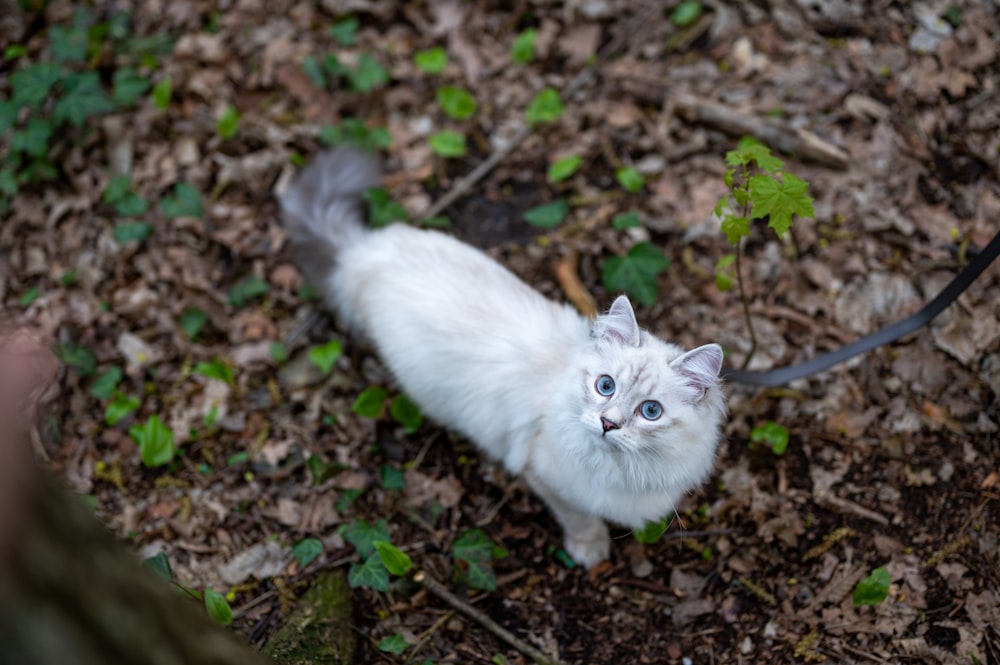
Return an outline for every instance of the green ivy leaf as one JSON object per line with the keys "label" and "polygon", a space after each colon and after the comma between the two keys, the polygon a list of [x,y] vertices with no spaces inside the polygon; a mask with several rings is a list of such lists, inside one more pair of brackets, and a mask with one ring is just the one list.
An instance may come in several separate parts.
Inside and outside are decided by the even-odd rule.
{"label": "green ivy leaf", "polygon": [[355,42],[357,33],[360,23],[357,17],[353,16],[349,16],[335,23],[330,29],[331,36],[343,47],[351,47]]}
{"label": "green ivy leaf", "polygon": [[721,224],[721,228],[727,239],[732,245],[737,245],[742,237],[748,236],[750,232],[749,219],[745,217],[735,215],[730,213],[725,215]]}
{"label": "green ivy leaf", "polygon": [[38,287],[31,287],[23,293],[19,299],[19,304],[22,308],[26,308],[32,304],[40,296],[40,291]]}
{"label": "green ivy leaf", "polygon": [[256,276],[249,276],[236,284],[230,289],[228,300],[231,305],[238,308],[255,298],[269,293],[269,284],[264,280]]}
{"label": "green ivy leaf", "polygon": [[366,93],[371,91],[386,84],[389,79],[389,75],[386,69],[376,60],[370,55],[366,53],[362,53],[359,57],[357,67],[348,75],[352,90],[359,92]]}
{"label": "green ivy leaf", "polygon": [[348,580],[350,588],[371,588],[384,593],[388,592],[391,588],[389,574],[377,553],[369,555],[361,564],[354,564],[350,567]]}
{"label": "green ivy leaf", "polygon": [[161,111],[166,110],[170,104],[172,93],[172,82],[170,77],[164,77],[152,88],[152,96],[154,107]]}
{"label": "green ivy leaf", "polygon": [[153,227],[149,224],[141,222],[129,221],[131,222],[122,222],[115,225],[113,233],[115,240],[121,244],[126,244],[130,242],[142,242],[149,238],[153,232]]}
{"label": "green ivy leaf", "polygon": [[86,58],[88,43],[88,31],[86,26],[78,23],[72,26],[56,25],[49,28],[49,48],[53,58],[58,62],[71,63],[82,63]]}
{"label": "green ivy leaf", "polygon": [[383,638],[378,643],[378,647],[380,651],[398,655],[402,654],[410,645],[401,634],[394,634]]}
{"label": "green ivy leaf", "polygon": [[612,220],[612,226],[617,230],[624,230],[628,228],[635,228],[641,226],[641,222],[637,211],[632,210],[627,212],[616,215]]}
{"label": "green ivy leaf", "polygon": [[534,28],[529,28],[518,34],[512,45],[511,57],[514,62],[520,64],[525,64],[531,62],[535,54],[535,44],[538,30]]}
{"label": "green ivy leaf", "polygon": [[693,24],[701,17],[703,10],[702,3],[695,0],[685,0],[677,5],[671,13],[670,20],[677,28],[684,28]]}
{"label": "green ivy leaf", "polygon": [[384,489],[392,491],[399,491],[405,489],[406,486],[404,473],[401,470],[387,464],[380,466],[379,471],[380,481]]}
{"label": "green ivy leaf", "polygon": [[447,52],[441,47],[436,46],[429,49],[416,52],[413,58],[415,65],[420,69],[429,74],[438,74],[442,72],[447,64],[448,60]]}
{"label": "green ivy leaf", "polygon": [[9,81],[12,92],[12,104],[16,107],[27,106],[35,109],[47,98],[52,87],[61,77],[61,67],[55,63],[49,62],[43,62],[26,66],[11,75]]}
{"label": "green ivy leaf", "polygon": [[115,109],[115,104],[102,87],[99,76],[96,72],[69,73],[62,81],[64,94],[57,99],[53,107],[53,118],[57,123],[68,122],[79,128],[92,116],[107,113]]}
{"label": "green ivy leaf", "polygon": [[101,401],[111,398],[114,394],[117,387],[124,375],[122,368],[118,366],[112,366],[94,381],[90,390],[91,395]]}
{"label": "green ivy leaf", "polygon": [[207,315],[198,308],[189,306],[184,309],[181,314],[179,323],[181,328],[192,340],[196,339],[202,329],[207,321]]}
{"label": "green ivy leaf", "polygon": [[322,65],[314,56],[309,56],[304,59],[302,64],[303,70],[315,86],[324,90],[327,86],[326,74]]}
{"label": "green ivy leaf", "polygon": [[391,574],[399,576],[405,575],[413,566],[412,560],[407,554],[388,542],[382,541],[378,541],[373,544],[384,566]]}
{"label": "green ivy leaf", "polygon": [[602,275],[605,288],[610,292],[625,292],[635,300],[644,305],[651,306],[656,303],[657,287],[657,276],[670,265],[670,261],[663,255],[662,251],[647,241],[634,246],[626,256],[610,257],[603,266]]}
{"label": "green ivy leaf", "polygon": [[154,555],[143,560],[141,565],[148,570],[152,571],[156,575],[164,581],[169,583],[173,581],[173,573],[168,558],[165,553],[161,551]]}
{"label": "green ivy leaf", "polygon": [[240,115],[236,109],[231,105],[227,105],[219,119],[217,125],[217,131],[220,137],[227,140],[233,138],[237,131],[240,119]]}
{"label": "green ivy leaf", "polygon": [[204,605],[209,615],[218,625],[227,626],[232,622],[233,617],[231,608],[228,602],[224,596],[212,589],[205,589],[204,594]]}
{"label": "green ivy leaf", "polygon": [[353,118],[346,118],[336,125],[326,125],[321,129],[320,140],[325,143],[332,146],[351,145],[370,150],[381,148],[385,149],[391,146],[391,136],[385,128],[368,128],[363,121]]}
{"label": "green ivy leaf", "polygon": [[437,91],[436,96],[437,102],[444,112],[450,117],[457,120],[464,120],[474,115],[477,109],[477,104],[475,98],[465,89],[455,86],[442,86]]}
{"label": "green ivy leaf", "polygon": [[558,92],[552,88],[545,88],[535,96],[535,97],[530,103],[526,111],[526,117],[530,124],[535,125],[542,123],[553,122],[561,117],[564,112],[565,108]]}
{"label": "green ivy leaf", "polygon": [[634,167],[623,167],[617,169],[615,173],[615,177],[619,184],[627,191],[631,193],[636,193],[641,190],[645,183],[643,176]]}
{"label": "green ivy leaf", "polygon": [[141,406],[141,399],[127,395],[115,390],[113,394],[113,399],[109,402],[105,408],[104,418],[107,425],[112,427],[116,425],[130,414],[134,412]]}
{"label": "green ivy leaf", "polygon": [[160,203],[160,209],[167,218],[187,217],[202,217],[203,209],[200,192],[192,186],[186,183],[177,183],[172,196],[164,196]]}
{"label": "green ivy leaf", "polygon": [[121,106],[129,106],[137,102],[139,98],[149,90],[151,86],[149,79],[140,75],[135,69],[128,67],[115,70],[112,80],[112,96],[115,102]]}
{"label": "green ivy leaf", "polygon": [[295,544],[292,548],[292,552],[300,569],[303,569],[323,553],[323,545],[321,541],[315,538],[306,538]]}
{"label": "green ivy leaf", "polygon": [[576,173],[582,163],[582,156],[571,155],[558,160],[550,165],[547,172],[547,177],[548,181],[554,183],[567,179]]}
{"label": "green ivy leaf", "polygon": [[384,226],[394,221],[404,221],[409,218],[406,209],[400,204],[392,200],[386,190],[380,187],[366,189],[361,196],[369,203],[368,216],[370,225],[377,228]]}
{"label": "green ivy leaf", "polygon": [[335,504],[336,509],[341,513],[345,513],[352,503],[365,491],[361,489],[342,489],[338,498]]}
{"label": "green ivy leaf", "polygon": [[228,385],[232,386],[235,382],[234,374],[232,368],[217,357],[214,357],[211,362],[199,362],[194,369],[194,373],[202,375],[206,377],[222,381]]}
{"label": "green ivy leaf", "polygon": [[277,363],[282,363],[287,359],[288,355],[287,349],[284,343],[279,341],[272,341],[269,348],[270,357]]}
{"label": "green ivy leaf", "polygon": [[644,528],[633,532],[637,541],[648,544],[657,542],[667,530],[673,519],[673,514],[660,520],[653,522],[649,522]]}
{"label": "green ivy leaf", "polygon": [[890,575],[885,567],[880,567],[873,570],[871,574],[859,582],[854,590],[853,597],[853,603],[855,607],[866,605],[875,605],[884,601],[888,596],[889,590],[891,583]]}
{"label": "green ivy leaf", "polygon": [[787,428],[773,421],[769,421],[763,425],[755,427],[751,432],[751,442],[755,444],[760,443],[764,443],[777,455],[783,455],[786,451],[789,438],[789,433]]}
{"label": "green ivy leaf", "polygon": [[507,557],[507,552],[496,544],[482,529],[475,528],[465,531],[453,544],[452,552],[456,565],[454,576],[456,580],[476,589],[491,591],[496,590],[496,578],[491,564],[492,560]]}
{"label": "green ivy leaf", "polygon": [[161,466],[170,463],[173,459],[176,452],[174,445],[174,438],[172,430],[163,423],[158,416],[154,414],[142,425],[135,425],[129,428],[129,434],[138,445],[144,466],[149,467]]}
{"label": "green ivy leaf", "polygon": [[344,538],[355,547],[361,557],[366,558],[376,552],[375,543],[380,541],[385,542],[391,542],[390,536],[386,520],[382,519],[372,525],[361,519],[354,519],[343,531]]}
{"label": "green ivy leaf", "polygon": [[393,399],[390,405],[390,413],[391,417],[402,425],[408,434],[413,434],[419,429],[423,421],[423,415],[420,409],[409,397],[404,394],[400,394]]}
{"label": "green ivy leaf", "polygon": [[452,158],[464,156],[467,152],[467,142],[464,134],[450,130],[444,130],[431,135],[428,140],[429,146],[434,153],[445,158]]}
{"label": "green ivy leaf", "polygon": [[342,356],[342,344],[337,340],[332,340],[324,345],[315,346],[309,349],[308,354],[308,358],[311,363],[318,368],[325,374],[329,374],[337,360]]}
{"label": "green ivy leaf", "polygon": [[809,183],[791,174],[784,173],[780,182],[775,178],[764,175],[755,176],[750,179],[751,219],[769,217],[769,225],[780,237],[791,227],[793,215],[811,219],[815,217],[812,198],[808,194]]}
{"label": "green ivy leaf", "polygon": [[376,386],[370,386],[363,391],[357,398],[352,407],[353,412],[364,417],[373,418],[377,418],[381,413],[383,405],[388,395],[387,389]]}
{"label": "green ivy leaf", "polygon": [[56,348],[57,357],[66,365],[74,368],[82,376],[88,376],[94,374],[96,370],[96,358],[90,350],[82,346],[72,343],[61,343]]}
{"label": "green ivy leaf", "polygon": [[530,224],[534,226],[546,229],[550,229],[554,228],[564,221],[569,212],[569,206],[566,200],[562,199],[558,199],[551,203],[539,206],[531,209],[524,213],[523,218]]}
{"label": "green ivy leaf", "polygon": [[53,129],[51,123],[45,119],[32,117],[25,128],[12,134],[10,146],[13,153],[21,152],[36,158],[44,158],[48,152],[49,142]]}

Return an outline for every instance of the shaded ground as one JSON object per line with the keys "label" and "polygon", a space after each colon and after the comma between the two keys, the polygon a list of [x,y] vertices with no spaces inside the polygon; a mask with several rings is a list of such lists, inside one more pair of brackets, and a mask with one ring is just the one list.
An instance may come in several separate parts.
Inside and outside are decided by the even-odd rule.
{"label": "shaded ground", "polygon": [[[560,562],[558,528],[539,502],[483,461],[469,444],[427,424],[415,434],[352,414],[351,405],[363,388],[386,381],[377,361],[349,341],[332,374],[323,377],[305,358],[308,347],[343,335],[326,321],[296,336],[316,304],[300,299],[301,279],[285,254],[272,193],[293,175],[292,156],[315,153],[321,126],[351,116],[390,130],[388,189],[416,215],[524,125],[523,108],[545,84],[561,89],[619,30],[631,31],[624,53],[599,60],[595,77],[570,99],[561,120],[541,128],[447,212],[460,236],[484,247],[544,294],[564,299],[551,265],[573,250],[583,285],[606,307],[600,269],[606,259],[648,239],[674,263],[660,279],[658,303],[637,313],[647,328],[684,346],[718,340],[738,363],[749,347],[736,295],[716,290],[714,262],[729,250],[710,211],[722,193],[723,155],[739,138],[680,113],[674,94],[696,95],[750,116],[808,129],[851,155],[843,171],[786,157],[792,170],[812,182],[817,220],[798,223],[788,243],[758,231],[745,248],[759,349],[753,367],[781,366],[827,351],[909,313],[933,296],[998,227],[1000,143],[996,3],[788,2],[716,4],[698,26],[681,35],[662,10],[611,0],[551,4],[322,2],[317,5],[245,0],[223,5],[194,1],[137,4],[130,16],[137,34],[170,33],[178,42],[151,74],[173,80],[172,103],[162,112],[147,98],[134,110],[53,143],[62,180],[19,193],[0,229],[0,297],[4,311],[94,352],[99,368],[125,367],[121,392],[143,398],[137,414],[109,428],[89,377],[69,370],[41,445],[72,487],[95,498],[100,516],[144,555],[164,550],[184,584],[235,592],[236,628],[260,643],[273,632],[318,565],[347,565],[357,559],[336,528],[354,518],[388,520],[393,541],[442,581],[449,577],[453,539],[478,525],[511,553],[496,563],[498,591],[469,593],[472,602],[508,629],[567,663],[833,661],[1000,663],[1000,406],[1000,269],[994,267],[933,325],[899,344],[781,390],[763,391],[732,385],[727,439],[711,482],[688,501],[666,540],[644,548],[622,533],[609,565],[590,574]],[[358,662],[523,662],[521,656],[480,628],[423,592],[355,590],[355,619],[363,639]],[[129,173],[137,192],[155,203],[186,181],[203,194],[204,215],[167,219],[155,204],[143,218],[156,228],[147,241],[122,245],[114,239],[115,211],[100,198],[111,175]],[[320,90],[299,64],[330,53],[351,64],[367,52],[389,69],[389,84],[369,93]],[[159,414],[183,445],[180,461],[166,469],[144,469],[127,429]],[[47,25],[68,20],[70,6],[54,2],[44,14],[5,24],[8,42],[28,45],[28,59],[42,57]],[[567,223],[543,236],[519,219],[524,210],[564,195],[575,205]],[[462,85],[476,97],[480,109],[470,121],[450,121],[434,101],[440,84]],[[887,602],[857,609],[850,598],[856,582],[880,565],[893,579]],[[445,162],[426,147],[429,132],[459,128],[469,135],[470,156]],[[792,432],[783,457],[748,447],[750,430],[774,419]],[[308,536],[322,540],[324,554],[302,574],[283,548]],[[568,153],[585,156],[581,172],[562,185],[546,183],[545,169]],[[413,66],[415,50],[445,46],[451,61],[438,78]],[[527,27],[539,28],[534,62],[513,65],[510,44]],[[347,9],[361,20],[355,46],[339,46],[328,28]],[[227,295],[249,275],[267,282],[268,291],[236,308]],[[612,178],[621,165],[635,165],[647,178],[642,193],[627,195]],[[191,372],[215,356],[232,363],[235,386]],[[304,460],[312,454],[347,468],[316,487]],[[421,648],[397,657],[378,651],[375,641],[398,632]],[[179,323],[187,307],[205,312],[208,322],[193,342]],[[216,122],[228,104],[242,115],[234,138],[220,138]],[[640,210],[643,228],[617,232],[609,220],[630,208]],[[380,479],[382,467],[405,470],[406,490],[386,490]],[[274,360],[271,342],[289,339],[288,360]],[[0,90],[19,64],[3,64]]]}

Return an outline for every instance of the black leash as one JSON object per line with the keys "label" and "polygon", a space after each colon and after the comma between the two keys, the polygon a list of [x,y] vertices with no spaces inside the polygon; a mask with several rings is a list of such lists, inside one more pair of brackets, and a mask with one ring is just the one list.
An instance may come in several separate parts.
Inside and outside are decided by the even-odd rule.
{"label": "black leash", "polygon": [[1000,254],[1000,232],[998,232],[982,252],[976,255],[956,277],[934,298],[916,313],[877,332],[857,340],[841,348],[796,365],[767,371],[748,371],[724,368],[720,376],[729,381],[769,387],[780,386],[827,369],[856,356],[897,340],[917,330],[930,322],[959,297]]}

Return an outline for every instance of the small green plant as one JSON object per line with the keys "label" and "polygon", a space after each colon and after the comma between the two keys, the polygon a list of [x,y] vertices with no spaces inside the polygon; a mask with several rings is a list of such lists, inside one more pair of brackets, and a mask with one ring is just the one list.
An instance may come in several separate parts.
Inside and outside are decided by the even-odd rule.
{"label": "small green plant", "polygon": [[70,342],[66,343],[60,343],[56,348],[56,356],[66,365],[73,368],[81,376],[90,376],[96,372],[97,363],[96,358],[90,350],[80,345]]}
{"label": "small green plant", "polygon": [[561,117],[565,110],[564,106],[558,91],[552,88],[545,88],[536,95],[530,103],[526,111],[526,118],[532,126],[544,123],[549,123],[557,120]]}
{"label": "small green plant", "polygon": [[342,356],[342,344],[337,340],[332,340],[324,345],[315,346],[309,349],[308,354],[308,358],[311,363],[318,368],[325,374],[329,374],[337,360]]}
{"label": "small green plant", "polygon": [[331,36],[343,47],[349,47],[354,45],[357,33],[360,23],[357,17],[353,16],[349,16],[336,22],[330,29]]}
{"label": "small green plant", "polygon": [[306,538],[293,545],[292,550],[293,555],[300,569],[304,568],[322,554],[323,549],[323,545],[321,541],[315,538]]}
{"label": "small green plant", "polygon": [[381,639],[378,643],[378,650],[395,655],[400,655],[410,646],[403,635],[399,634],[392,634]]}
{"label": "small green plant", "polygon": [[668,528],[672,521],[673,514],[657,521],[648,523],[644,528],[633,532],[633,534],[637,541],[647,544],[658,542]]}
{"label": "small green plant", "polygon": [[391,144],[391,136],[386,128],[378,127],[369,128],[363,121],[353,118],[346,118],[334,125],[326,125],[321,130],[320,139],[323,143],[335,147],[345,145],[355,146],[370,150],[385,149],[389,148]]}
{"label": "small green plant", "polygon": [[696,0],[685,0],[677,5],[672,11],[670,17],[671,22],[678,28],[685,28],[695,23],[701,16],[703,12],[703,8],[702,3]]}
{"label": "small green plant", "polygon": [[227,105],[219,118],[217,125],[217,131],[220,137],[227,140],[234,137],[238,128],[240,118],[240,114],[233,106]]}
{"label": "small green plant", "polygon": [[641,227],[641,221],[637,211],[632,210],[625,213],[621,213],[615,216],[612,220],[612,226],[617,230],[624,230],[630,228]]}
{"label": "small green plant", "polygon": [[139,408],[141,404],[140,399],[115,390],[112,395],[112,399],[108,403],[105,408],[105,423],[109,426],[113,427]]}
{"label": "small green plant", "polygon": [[865,605],[875,605],[884,601],[888,596],[891,581],[889,573],[885,567],[880,567],[873,570],[870,575],[860,581],[855,588],[853,594],[853,604],[857,607]]}
{"label": "small green plant", "polygon": [[395,221],[407,221],[409,216],[405,208],[400,204],[392,199],[384,188],[376,187],[364,191],[362,196],[368,203],[368,220],[370,225],[377,228],[387,225]]}
{"label": "small green plant", "polygon": [[197,338],[207,321],[207,315],[198,308],[189,306],[184,309],[180,316],[179,323],[182,330],[190,338],[193,340]]}
{"label": "small green plant", "polygon": [[472,117],[475,113],[478,107],[474,97],[466,90],[462,88],[454,86],[443,86],[437,90],[436,95],[437,103],[448,116],[456,120],[464,120]]}
{"label": "small green plant", "polygon": [[[408,397],[404,394],[399,394],[389,402],[389,415],[397,422],[403,426],[405,431],[411,434],[417,431],[423,422],[423,415],[418,406]],[[389,397],[389,392],[384,388],[377,386],[370,386],[361,392],[352,406],[352,412],[367,418],[378,418],[382,415],[385,404]]]}
{"label": "small green plant", "polygon": [[164,111],[169,107],[172,96],[172,79],[168,76],[161,79],[153,88],[151,94],[154,106],[157,110]]}
{"label": "small green plant", "polygon": [[730,191],[722,197],[715,207],[715,215],[721,219],[721,229],[731,244],[736,246],[733,260],[722,258],[716,266],[716,282],[721,287],[731,288],[731,279],[727,272],[730,265],[734,266],[744,317],[751,339],[751,348],[743,363],[744,369],[749,364],[757,345],[741,270],[741,240],[750,235],[751,222],[756,219],[768,219],[768,225],[781,237],[791,228],[794,216],[814,218],[814,212],[807,182],[784,170],[784,162],[771,154],[768,148],[755,139],[745,137],[735,150],[726,153],[726,164],[731,167],[724,176],[724,182]]}
{"label": "small green plant", "polygon": [[116,390],[118,385],[123,377],[124,373],[120,366],[112,366],[97,378],[91,386],[91,395],[100,400],[105,400],[111,398]]}
{"label": "small green plant", "polygon": [[786,451],[789,439],[789,433],[787,428],[773,421],[769,421],[756,427],[751,431],[751,447],[762,444],[766,445],[775,455],[783,455]]}
{"label": "small green plant", "polygon": [[631,193],[636,193],[641,190],[645,183],[643,176],[634,167],[623,167],[616,170],[615,177],[619,184],[627,191]]}
{"label": "small green plant", "polygon": [[226,597],[212,589],[206,588],[203,593],[205,607],[208,614],[216,623],[222,626],[227,626],[232,622],[233,618],[232,610]]}
{"label": "small green plant", "polygon": [[392,491],[399,491],[405,489],[406,485],[405,479],[405,475],[403,471],[389,464],[386,464],[379,467],[379,479],[381,484],[384,489]]}
{"label": "small green plant", "polygon": [[564,199],[557,199],[551,203],[542,205],[531,209],[524,213],[523,218],[530,224],[537,227],[545,229],[553,229],[564,221],[569,212],[569,203]]}
{"label": "small green plant", "polygon": [[390,589],[390,574],[400,576],[409,573],[413,565],[410,557],[392,544],[386,521],[383,519],[372,525],[363,520],[355,519],[352,523],[342,528],[343,537],[356,548],[363,562],[351,565],[348,576],[349,585],[353,588],[362,587],[372,588],[387,593]]}
{"label": "small green plant", "polygon": [[236,284],[231,288],[228,296],[228,300],[231,305],[238,308],[255,298],[265,295],[269,292],[269,284],[264,280],[256,276],[249,276]]}
{"label": "small green plant", "polygon": [[535,45],[538,29],[530,28],[519,33],[512,44],[511,55],[513,62],[520,64],[525,64],[531,62],[535,54]]}
{"label": "small green plant", "polygon": [[463,583],[471,588],[488,591],[496,591],[496,579],[492,564],[493,560],[506,557],[508,552],[496,544],[484,530],[477,528],[473,528],[464,532],[453,544],[452,554],[455,565],[453,577],[456,582]]}
{"label": "small green plant", "polygon": [[466,136],[462,133],[451,130],[444,130],[435,133],[429,137],[428,143],[432,151],[441,157],[448,158],[463,157],[467,152],[467,143]]}
{"label": "small green plant", "polygon": [[338,80],[346,79],[348,86],[352,91],[366,93],[383,86],[389,81],[389,73],[374,57],[367,53],[361,53],[354,68],[346,67],[334,54],[329,54],[320,61],[313,57],[306,58],[303,62],[303,69],[317,87],[324,88],[334,88]]}
{"label": "small green plant", "polygon": [[172,430],[164,424],[158,416],[154,414],[143,425],[135,425],[129,428],[129,435],[135,441],[139,448],[143,465],[149,468],[166,465],[172,461],[176,453],[174,445],[174,438]]}
{"label": "small green plant", "polygon": [[186,183],[176,183],[173,194],[164,196],[161,200],[160,205],[161,212],[168,218],[187,217],[202,217],[203,209],[200,192],[192,186]]}
{"label": "small green plant", "polygon": [[664,256],[662,251],[648,242],[637,243],[625,256],[614,256],[605,261],[602,271],[602,278],[606,289],[610,292],[624,292],[641,304],[651,306],[656,303],[657,287],[657,278],[670,264],[670,260]]}
{"label": "small green plant", "polygon": [[219,380],[231,386],[236,382],[232,368],[226,363],[217,357],[214,357],[211,362],[199,362],[194,369],[194,373],[210,378]]}
{"label": "small green plant", "polygon": [[416,52],[413,57],[415,65],[423,71],[429,74],[440,74],[446,67],[448,60],[448,56],[446,51],[441,47],[437,46],[429,49]]}
{"label": "small green plant", "polygon": [[552,183],[559,182],[568,178],[577,172],[582,163],[582,157],[574,155],[559,159],[549,166],[547,173],[547,180]]}

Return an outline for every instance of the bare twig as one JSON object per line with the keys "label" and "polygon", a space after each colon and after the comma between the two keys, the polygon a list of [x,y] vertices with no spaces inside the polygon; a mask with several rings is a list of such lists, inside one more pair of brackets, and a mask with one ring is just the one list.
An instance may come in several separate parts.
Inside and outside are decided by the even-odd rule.
{"label": "bare twig", "polygon": [[644,77],[628,76],[620,80],[626,92],[646,102],[660,104],[668,100],[674,104],[678,112],[692,121],[712,126],[735,136],[752,135],[771,147],[787,154],[795,155],[803,159],[838,169],[846,169],[849,158],[844,150],[822,139],[814,133],[806,129],[790,127],[773,118],[765,118],[741,113],[725,105],[689,94],[668,89],[665,84]]}
{"label": "bare twig", "polygon": [[420,584],[431,593],[461,613],[477,622],[492,633],[540,665],[563,665],[558,659],[550,658],[539,650],[520,639],[495,622],[482,612],[451,593],[447,588],[424,571],[420,571],[414,577],[414,581]]}
{"label": "bare twig", "polygon": [[826,503],[844,512],[851,513],[875,522],[882,525],[887,525],[890,523],[888,518],[881,514],[860,505],[852,501],[838,497],[832,494],[827,494],[819,498],[821,503]]}
{"label": "bare twig", "polygon": [[577,269],[579,257],[576,251],[571,250],[568,254],[557,260],[554,267],[554,274],[564,293],[569,300],[584,316],[593,317],[597,315],[597,305],[595,300],[583,284],[578,274]]}
{"label": "bare twig", "polygon": [[417,643],[409,650],[411,654],[405,663],[411,662],[418,657],[419,651],[434,634],[438,630],[455,615],[455,610],[450,610],[444,614],[429,628],[419,637]]}
{"label": "bare twig", "polygon": [[735,254],[736,258],[735,263],[735,267],[739,292],[744,316],[750,337],[751,345],[750,349],[745,357],[741,369],[746,370],[757,348],[757,340],[750,313],[748,301],[745,290],[742,270],[741,266],[742,244],[742,237],[737,245]]}

